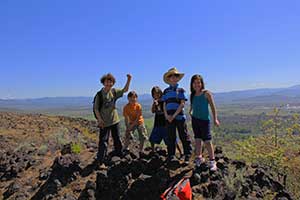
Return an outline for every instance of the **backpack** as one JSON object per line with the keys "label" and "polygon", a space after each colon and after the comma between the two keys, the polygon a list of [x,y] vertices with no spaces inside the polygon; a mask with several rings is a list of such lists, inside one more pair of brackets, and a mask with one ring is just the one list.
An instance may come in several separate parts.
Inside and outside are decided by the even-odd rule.
{"label": "backpack", "polygon": [[[93,113],[95,118],[98,119],[96,114],[95,112],[95,108],[94,110],[95,106],[95,101],[97,96],[99,96],[100,100],[99,105],[99,112],[100,112],[103,105],[104,104],[103,99],[102,93],[102,89],[99,91],[98,91],[94,97],[93,102]],[[114,106],[115,106],[116,100],[116,92],[115,88],[111,88],[113,89],[111,90],[113,95],[114,102]]]}
{"label": "backpack", "polygon": [[173,184],[161,195],[161,199],[164,200],[192,200],[192,191],[189,178],[184,177],[176,184],[175,185]]}

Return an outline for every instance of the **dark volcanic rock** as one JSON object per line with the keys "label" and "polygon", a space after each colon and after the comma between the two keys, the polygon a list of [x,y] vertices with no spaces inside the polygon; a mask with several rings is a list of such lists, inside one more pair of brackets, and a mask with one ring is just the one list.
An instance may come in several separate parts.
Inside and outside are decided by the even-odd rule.
{"label": "dark volcanic rock", "polygon": [[234,191],[226,191],[225,194],[224,200],[232,200],[236,199],[236,192]]}
{"label": "dark volcanic rock", "polygon": [[96,184],[90,181],[89,180],[86,184],[85,188],[81,193],[78,199],[79,200],[96,200]]}
{"label": "dark volcanic rock", "polygon": [[232,164],[235,165],[237,170],[240,169],[241,169],[245,167],[246,167],[246,165],[245,161],[241,161],[236,160],[232,161]]}
{"label": "dark volcanic rock", "polygon": [[52,166],[52,170],[50,175],[47,181],[41,186],[39,190],[32,198],[32,200],[41,200],[50,198],[50,197],[55,195],[60,189],[76,179],[76,178],[80,173],[82,169],[80,168],[79,164],[79,160],[77,156],[73,154],[67,154],[56,158]]}
{"label": "dark volcanic rock", "polygon": [[215,154],[222,154],[223,152],[222,147],[220,146],[216,146],[215,150]]}
{"label": "dark volcanic rock", "polygon": [[216,181],[212,181],[208,186],[207,188],[208,188],[209,195],[211,198],[215,198],[218,194],[220,192],[221,186],[221,182]]}
{"label": "dark volcanic rock", "polygon": [[21,152],[22,151],[12,152],[9,151],[2,154],[0,154],[0,181],[6,181],[11,180],[17,177],[19,173],[20,173],[27,170],[32,166],[36,165],[36,161],[33,157],[35,152],[31,151],[27,151]]}
{"label": "dark volcanic rock", "polygon": [[4,199],[6,199],[10,197],[12,195],[18,192],[18,190],[19,192],[21,188],[21,184],[17,182],[12,182],[14,183],[11,183],[8,187],[6,191],[3,195]]}

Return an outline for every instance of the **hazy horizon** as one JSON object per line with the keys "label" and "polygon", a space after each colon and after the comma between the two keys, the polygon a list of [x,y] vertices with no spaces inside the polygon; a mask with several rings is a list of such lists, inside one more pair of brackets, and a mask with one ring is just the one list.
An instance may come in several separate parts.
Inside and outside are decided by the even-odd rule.
{"label": "hazy horizon", "polygon": [[[83,98],[89,98],[94,96],[95,94],[88,96],[81,95],[75,96],[46,96],[36,97],[18,98],[0,98],[0,100],[19,100],[34,99],[51,98],[70,98],[75,97],[73,98],[78,98],[82,97]],[[218,93],[218,94],[222,93],[239,92],[255,90],[273,89],[283,89],[293,87],[295,86],[300,87],[300,84],[295,84],[297,85],[293,85],[285,87],[278,87],[270,88],[272,87],[266,88],[259,88],[239,90],[222,91],[218,92],[212,91],[214,93]],[[152,96],[151,95],[150,91],[149,93],[144,92],[146,93],[140,93],[137,95],[141,96],[146,95]],[[186,91],[188,95],[191,92],[187,91]]]}

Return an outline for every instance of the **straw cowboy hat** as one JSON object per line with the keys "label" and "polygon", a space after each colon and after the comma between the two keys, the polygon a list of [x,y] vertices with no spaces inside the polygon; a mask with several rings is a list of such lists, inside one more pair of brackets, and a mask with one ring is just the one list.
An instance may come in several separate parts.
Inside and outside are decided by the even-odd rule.
{"label": "straw cowboy hat", "polygon": [[169,70],[169,71],[164,74],[163,79],[165,83],[170,84],[169,79],[170,76],[174,74],[179,75],[179,80],[181,80],[183,78],[184,74],[185,73],[180,73],[175,67],[170,69]]}

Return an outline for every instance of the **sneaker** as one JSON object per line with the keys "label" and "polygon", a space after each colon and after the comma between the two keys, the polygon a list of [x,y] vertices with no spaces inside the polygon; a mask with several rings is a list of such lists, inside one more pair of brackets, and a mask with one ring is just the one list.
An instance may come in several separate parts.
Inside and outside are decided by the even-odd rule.
{"label": "sneaker", "polygon": [[169,162],[173,162],[177,161],[177,160],[175,156],[172,156],[168,157],[168,159]]}
{"label": "sneaker", "polygon": [[94,162],[99,163],[103,162],[102,161],[97,154],[94,158]]}
{"label": "sneaker", "polygon": [[145,158],[146,156],[146,154],[142,151],[140,151],[139,154],[139,158]]}
{"label": "sneaker", "polygon": [[184,154],[180,154],[180,155],[176,157],[180,160],[182,160],[184,158]]}
{"label": "sneaker", "polygon": [[216,171],[217,169],[216,163],[215,160],[211,160],[213,161],[209,161],[209,165],[210,171]]}
{"label": "sneaker", "polygon": [[188,165],[190,160],[190,156],[189,155],[185,155],[184,161],[185,162],[183,163]]}
{"label": "sneaker", "polygon": [[106,170],[108,168],[102,161],[98,160],[94,160],[95,168],[97,170]]}
{"label": "sneaker", "polygon": [[122,153],[126,153],[130,151],[129,147],[124,147],[122,151],[124,152]]}
{"label": "sneaker", "polygon": [[205,162],[205,159],[202,157],[197,157],[194,162],[196,166],[196,167],[200,167],[201,164]]}
{"label": "sneaker", "polygon": [[134,139],[134,135],[131,133],[130,133],[128,138],[130,139],[128,140],[133,140]]}
{"label": "sneaker", "polygon": [[99,170],[106,170],[108,168],[103,162],[102,164],[98,166]]}

